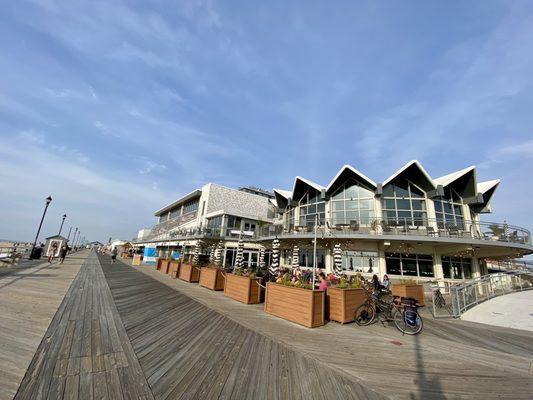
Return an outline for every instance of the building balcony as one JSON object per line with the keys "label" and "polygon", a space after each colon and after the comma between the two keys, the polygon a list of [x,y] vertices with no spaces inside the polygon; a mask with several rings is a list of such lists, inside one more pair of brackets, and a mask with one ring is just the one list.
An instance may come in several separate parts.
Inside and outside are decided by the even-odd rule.
{"label": "building balcony", "polygon": [[[503,223],[482,222],[478,223],[470,222],[462,222],[458,224],[454,224],[439,220],[433,220],[425,219],[421,220],[409,219],[388,221],[381,219],[374,219],[362,222],[353,220],[347,221],[326,219],[321,221],[317,229],[318,234],[324,237],[355,238],[382,237],[412,237],[413,239],[422,237],[436,239],[442,238],[449,239],[463,239],[478,240],[487,243],[496,242],[531,246],[531,236],[530,231],[524,228]],[[255,237],[262,240],[273,239],[274,237],[285,238],[314,235],[314,224],[301,226],[300,225],[272,225],[262,228],[256,233]]]}

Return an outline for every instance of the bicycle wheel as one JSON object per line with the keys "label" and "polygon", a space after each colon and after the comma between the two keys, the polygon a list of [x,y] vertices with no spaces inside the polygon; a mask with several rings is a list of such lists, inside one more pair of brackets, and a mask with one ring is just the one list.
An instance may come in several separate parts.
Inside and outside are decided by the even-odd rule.
{"label": "bicycle wheel", "polygon": [[401,310],[395,308],[392,313],[392,317],[396,328],[404,334],[411,335],[415,335],[421,332],[423,328],[423,321],[422,319],[416,310],[412,310],[406,311],[405,309]]}
{"label": "bicycle wheel", "polygon": [[354,313],[354,320],[358,326],[366,326],[372,323],[375,317],[376,313],[375,308],[368,304],[363,304],[358,307]]}

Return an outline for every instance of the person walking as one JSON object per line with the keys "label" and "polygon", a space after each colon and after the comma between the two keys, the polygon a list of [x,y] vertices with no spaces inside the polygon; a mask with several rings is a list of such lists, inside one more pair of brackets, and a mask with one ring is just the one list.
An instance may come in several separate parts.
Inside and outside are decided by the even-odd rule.
{"label": "person walking", "polygon": [[115,263],[118,252],[116,246],[111,252],[112,263]]}
{"label": "person walking", "polygon": [[48,262],[51,263],[56,255],[57,250],[58,248],[58,244],[55,242],[53,242],[49,249],[48,258]]}
{"label": "person walking", "polygon": [[63,264],[65,258],[68,252],[69,248],[67,244],[65,243],[60,250],[60,264]]}

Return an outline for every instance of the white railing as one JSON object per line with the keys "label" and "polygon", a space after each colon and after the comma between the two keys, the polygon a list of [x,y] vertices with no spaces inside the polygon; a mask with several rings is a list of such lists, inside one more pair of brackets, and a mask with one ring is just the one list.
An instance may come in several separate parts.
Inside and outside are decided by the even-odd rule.
{"label": "white railing", "polygon": [[502,273],[497,273],[488,275],[465,282],[454,285],[450,287],[451,312],[454,317],[460,317],[464,312],[478,304],[498,296],[510,293],[533,289],[533,273],[519,270]]}

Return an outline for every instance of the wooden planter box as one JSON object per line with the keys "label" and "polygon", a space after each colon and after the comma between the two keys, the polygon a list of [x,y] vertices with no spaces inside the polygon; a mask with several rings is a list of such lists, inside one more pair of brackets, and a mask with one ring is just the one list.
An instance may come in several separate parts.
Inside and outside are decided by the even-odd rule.
{"label": "wooden planter box", "polygon": [[327,289],[327,302],[329,317],[330,320],[342,323],[346,323],[354,321],[354,313],[356,309],[366,301],[366,295],[364,290],[359,288],[346,288],[344,289],[332,287]]}
{"label": "wooden planter box", "polygon": [[182,264],[180,268],[179,269],[179,276],[178,274],[179,279],[189,282],[197,282],[199,281],[200,269],[191,265],[192,264]]}
{"label": "wooden planter box", "polygon": [[168,273],[169,264],[170,260],[166,259],[158,259],[156,266],[157,270],[158,270],[163,273],[166,274]]}
{"label": "wooden planter box", "polygon": [[260,303],[261,291],[261,287],[259,286],[260,278],[252,278],[244,276],[239,276],[227,273],[226,276],[224,291],[224,295],[238,301],[248,304],[255,304]]}
{"label": "wooden planter box", "polygon": [[392,294],[396,296],[405,297],[409,297],[414,298],[418,301],[421,306],[425,306],[425,299],[423,285],[415,284],[406,284],[392,283]]}
{"label": "wooden planter box", "polygon": [[179,261],[172,260],[169,264],[169,275],[173,278],[177,278],[179,273],[180,266],[180,262]]}
{"label": "wooden planter box", "polygon": [[220,268],[206,267],[201,268],[199,282],[200,286],[213,290],[224,290],[224,277],[223,272]]}
{"label": "wooden planter box", "polygon": [[264,311],[265,312],[301,325],[311,328],[324,325],[325,292],[294,287],[269,282],[267,285]]}

